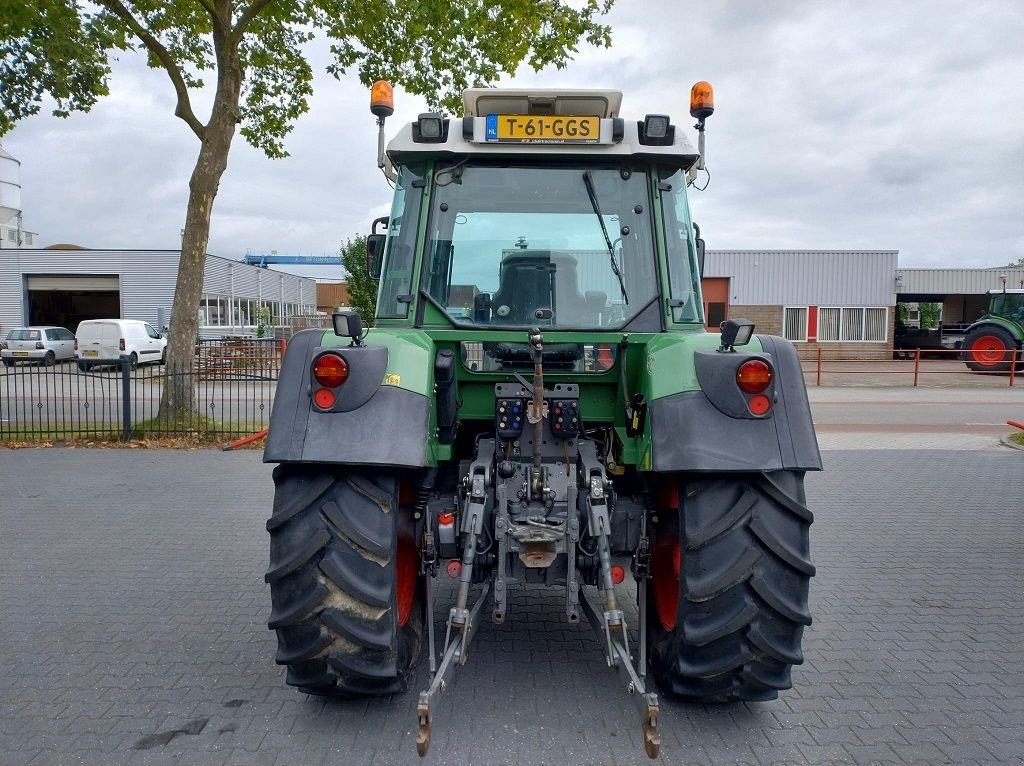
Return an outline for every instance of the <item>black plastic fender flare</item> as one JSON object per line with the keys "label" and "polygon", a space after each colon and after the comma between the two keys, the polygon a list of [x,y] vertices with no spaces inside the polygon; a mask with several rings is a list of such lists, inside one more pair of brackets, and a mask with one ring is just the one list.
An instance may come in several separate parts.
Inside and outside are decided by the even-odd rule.
{"label": "black plastic fender flare", "polygon": [[[308,462],[359,465],[387,465],[401,467],[422,467],[427,465],[427,449],[430,402],[427,397],[407,390],[377,382],[375,386],[355,375],[352,382],[358,390],[353,408],[345,410],[340,397],[336,411],[324,412],[314,406],[311,396],[311,365],[315,356],[322,351],[323,328],[298,332],[289,343],[280,371],[263,458],[267,463],[293,463]],[[366,353],[366,364],[382,372],[386,366],[380,364],[380,347],[359,349],[341,346],[336,349],[346,358],[351,369],[360,362],[359,354]]]}
{"label": "black plastic fender flare", "polygon": [[[651,470],[659,472],[692,471],[722,472],[731,471],[821,470],[822,465],[801,366],[793,344],[778,336],[758,335],[764,353],[704,354],[698,368],[698,377],[707,390],[683,392],[655,400],[650,404],[651,452]],[[736,412],[729,414],[734,396],[726,387],[735,387],[734,374],[715,374],[734,369],[739,358],[768,357],[774,369],[774,400],[769,417],[755,418]]]}

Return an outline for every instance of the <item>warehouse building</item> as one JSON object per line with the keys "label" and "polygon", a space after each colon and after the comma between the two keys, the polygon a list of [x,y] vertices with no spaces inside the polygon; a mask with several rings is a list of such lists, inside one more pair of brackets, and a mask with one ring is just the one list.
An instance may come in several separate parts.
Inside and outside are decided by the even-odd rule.
{"label": "warehouse building", "polygon": [[729,316],[745,318],[755,322],[757,332],[782,336],[794,342],[804,357],[819,345],[834,357],[873,359],[891,358],[895,318],[897,250],[859,251],[842,250],[826,251],[707,250],[703,279],[703,293],[708,328],[715,329]]}
{"label": "warehouse building", "polygon": [[941,303],[941,324],[950,327],[969,324],[977,320],[986,309],[988,300],[987,291],[1008,288],[1024,289],[1024,268],[1014,267],[1004,267],[991,269],[941,269],[897,268],[895,276],[898,303]]}
{"label": "warehouse building", "polygon": [[[62,246],[44,249],[3,249],[0,259],[0,337],[10,328],[27,324],[53,324],[75,330],[80,320],[111,317],[144,320],[161,329],[170,322],[180,252],[175,250],[93,250]],[[231,335],[252,335],[258,326],[260,309],[265,309],[269,327],[287,328],[292,317],[316,314],[317,293],[315,280],[247,265],[208,254],[204,270],[203,294],[200,307],[200,336],[210,338]]]}

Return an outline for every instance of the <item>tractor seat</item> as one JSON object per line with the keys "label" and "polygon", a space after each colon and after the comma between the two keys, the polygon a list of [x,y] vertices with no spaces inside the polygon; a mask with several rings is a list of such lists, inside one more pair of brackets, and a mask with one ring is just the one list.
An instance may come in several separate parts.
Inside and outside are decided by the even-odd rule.
{"label": "tractor seat", "polygon": [[501,263],[499,288],[492,297],[491,303],[494,320],[500,323],[528,325],[548,318],[537,316],[537,310],[550,310],[554,312],[551,322],[566,325],[579,324],[587,308],[587,299],[578,289],[576,257],[568,254],[553,254],[547,251],[537,252],[526,251],[506,256]]}

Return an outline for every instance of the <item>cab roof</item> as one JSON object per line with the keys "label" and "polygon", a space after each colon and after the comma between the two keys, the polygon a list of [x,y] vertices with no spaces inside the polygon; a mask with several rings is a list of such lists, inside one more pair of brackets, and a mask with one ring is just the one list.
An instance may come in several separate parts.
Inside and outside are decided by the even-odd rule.
{"label": "cab roof", "polygon": [[[435,158],[459,158],[504,160],[523,163],[608,161],[621,162],[627,159],[652,162],[689,171],[699,159],[699,153],[686,137],[681,125],[672,125],[672,138],[662,145],[643,140],[640,131],[643,115],[634,120],[619,117],[622,97],[621,91],[598,89],[469,88],[463,92],[464,116],[444,119],[443,136],[429,140],[421,138],[415,122],[404,125],[388,144],[387,155],[394,166]],[[597,117],[600,123],[600,139],[595,142],[516,142],[487,141],[485,123],[495,115]],[[683,114],[680,119],[688,119],[689,115]]]}
{"label": "cab roof", "polygon": [[589,89],[516,89],[470,88],[463,92],[464,115],[474,117],[481,117],[490,114],[540,115],[590,115],[606,118],[618,118],[623,94],[615,90]]}

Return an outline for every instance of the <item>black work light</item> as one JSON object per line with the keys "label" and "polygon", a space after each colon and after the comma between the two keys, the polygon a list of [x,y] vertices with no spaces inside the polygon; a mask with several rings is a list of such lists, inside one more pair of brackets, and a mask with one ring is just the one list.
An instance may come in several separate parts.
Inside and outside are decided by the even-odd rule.
{"label": "black work light", "polygon": [[640,143],[647,145],[672,145],[674,138],[674,127],[671,123],[671,119],[668,115],[648,114],[640,125]]}
{"label": "black work light", "polygon": [[751,321],[744,319],[728,319],[721,324],[721,340],[720,351],[731,351],[734,346],[740,346],[748,344],[752,337],[756,325]]}
{"label": "black work light", "polygon": [[439,143],[446,141],[446,131],[443,118],[439,114],[433,113],[425,113],[419,115],[414,125],[413,138],[415,142],[424,143]]}
{"label": "black work light", "polygon": [[350,308],[338,308],[332,314],[332,321],[334,332],[338,337],[350,337],[355,345],[359,345],[363,334],[363,327],[361,317],[358,311]]}

